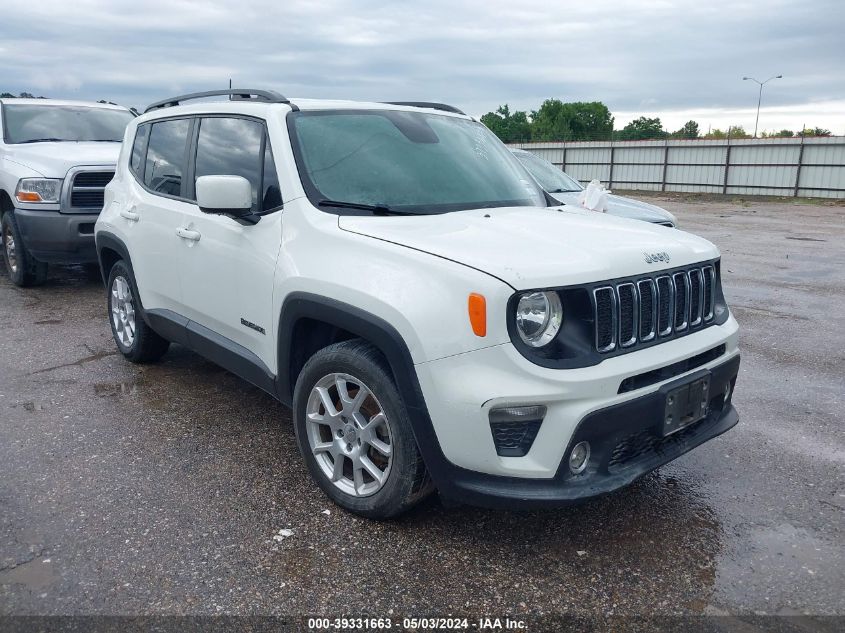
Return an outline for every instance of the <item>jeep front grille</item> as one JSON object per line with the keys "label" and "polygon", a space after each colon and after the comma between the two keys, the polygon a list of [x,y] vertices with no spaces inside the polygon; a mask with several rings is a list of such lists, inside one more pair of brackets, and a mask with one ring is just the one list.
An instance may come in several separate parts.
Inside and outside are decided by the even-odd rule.
{"label": "jeep front grille", "polygon": [[69,195],[65,197],[67,203],[62,206],[62,211],[66,213],[88,213],[101,211],[104,204],[104,189],[115,175],[113,170],[105,171],[101,169],[87,171],[82,168],[69,175]]}
{"label": "jeep front grille", "polygon": [[693,267],[668,274],[634,278],[595,288],[593,294],[595,349],[601,353],[608,353],[618,348],[631,349],[654,340],[683,334],[713,323],[716,285],[715,268],[711,265]]}
{"label": "jeep front grille", "polygon": [[595,289],[594,293],[597,317],[595,322],[596,336],[596,346],[599,352],[609,352],[616,348],[616,337],[615,333],[617,326],[616,294],[611,287]]}

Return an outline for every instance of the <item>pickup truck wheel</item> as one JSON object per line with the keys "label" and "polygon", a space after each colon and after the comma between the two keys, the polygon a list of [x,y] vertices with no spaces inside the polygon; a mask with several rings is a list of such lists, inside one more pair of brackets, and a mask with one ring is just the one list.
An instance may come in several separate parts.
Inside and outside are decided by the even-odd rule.
{"label": "pickup truck wheel", "polygon": [[430,490],[423,462],[414,439],[407,412],[382,355],[371,345],[360,339],[334,344],[319,351],[307,362],[298,378],[294,394],[295,427],[298,444],[311,474],[323,491],[337,504],[350,511],[370,518],[383,519],[398,515],[425,497]]}
{"label": "pickup truck wheel", "polygon": [[47,278],[47,264],[34,260],[24,245],[13,211],[7,211],[0,220],[0,236],[2,240],[3,255],[10,278],[15,285],[22,287],[27,287],[42,284]]}
{"label": "pickup truck wheel", "polygon": [[160,359],[169,347],[170,343],[151,329],[143,319],[139,297],[133,274],[123,260],[119,260],[113,266],[110,272],[108,283],[108,312],[113,337],[119,350],[125,358],[136,363],[152,362]]}

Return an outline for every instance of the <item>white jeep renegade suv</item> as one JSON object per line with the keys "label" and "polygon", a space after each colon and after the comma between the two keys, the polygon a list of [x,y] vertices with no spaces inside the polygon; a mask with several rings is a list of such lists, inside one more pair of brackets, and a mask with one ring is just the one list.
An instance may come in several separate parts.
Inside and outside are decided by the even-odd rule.
{"label": "white jeep renegade suv", "polygon": [[[739,420],[730,400],[739,367],[738,331],[721,291],[719,251],[709,242],[681,231],[553,204],[515,158],[484,126],[452,107],[430,103],[383,104],[289,99],[270,91],[236,90],[180,96],[153,105],[128,126],[117,170],[96,225],[96,244],[108,292],[108,313],[118,350],[134,363],[159,359],[172,341],[191,348],[291,406],[299,446],[314,479],[328,496],[347,510],[378,519],[398,514],[436,488],[445,500],[483,505],[533,507],[571,502],[615,490],[731,428]],[[213,95],[228,95],[227,102],[180,103]]]}

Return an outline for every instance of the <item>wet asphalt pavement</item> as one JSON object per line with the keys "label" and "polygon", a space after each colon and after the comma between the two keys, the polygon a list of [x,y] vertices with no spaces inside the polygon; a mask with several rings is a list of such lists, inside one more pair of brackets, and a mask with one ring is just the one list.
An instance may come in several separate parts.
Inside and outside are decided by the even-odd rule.
{"label": "wet asphalt pavement", "polygon": [[[192,353],[174,346],[160,364],[135,367],[117,354],[105,316],[105,290],[81,268],[53,268],[46,286],[22,291],[0,273],[0,614],[281,614],[372,615],[567,613],[582,614],[696,614],[700,613],[845,614],[845,206],[662,200],[686,229],[708,237],[722,248],[725,292],[742,329],[743,360],[734,402],[740,413],[740,425],[622,491],[577,507],[533,513],[506,513],[469,508],[445,509],[435,497],[394,523],[376,523],[350,516],[332,505],[309,479],[298,453],[288,411],[265,394]],[[280,529],[292,529],[292,537],[274,540]]]}

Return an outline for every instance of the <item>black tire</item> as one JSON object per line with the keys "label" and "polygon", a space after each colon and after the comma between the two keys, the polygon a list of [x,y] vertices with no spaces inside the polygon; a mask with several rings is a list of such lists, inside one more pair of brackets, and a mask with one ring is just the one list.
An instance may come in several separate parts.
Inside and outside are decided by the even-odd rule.
{"label": "black tire", "polygon": [[[338,505],[351,512],[372,519],[387,519],[401,514],[426,497],[433,489],[413,435],[411,423],[404,404],[392,377],[388,364],[380,352],[366,341],[355,339],[334,344],[320,350],[309,359],[297,379],[293,401],[294,423],[298,445],[311,475],[326,495]],[[363,382],[377,400],[388,419],[392,457],[386,479],[378,491],[368,496],[357,496],[343,491],[323,472],[311,448],[307,433],[307,409],[311,393],[319,381],[332,374],[346,374]]]}
{"label": "black tire", "polygon": [[[143,310],[133,273],[127,264],[122,260],[118,260],[112,267],[109,275],[107,287],[107,295],[108,317],[114,340],[119,350],[125,358],[134,363],[145,363],[157,361],[165,354],[169,347],[170,342],[163,338],[151,329],[143,319]],[[128,287],[130,293],[129,300],[132,304],[134,319],[134,331],[132,340],[127,343],[118,332],[114,317],[114,299],[113,290],[117,279],[122,280]]]}
{"label": "black tire", "polygon": [[[0,237],[2,241],[3,257],[7,271],[13,283],[20,287],[29,287],[42,284],[46,280],[48,267],[46,263],[35,260],[26,248],[23,240],[13,211],[6,211],[0,220]],[[14,256],[9,251],[9,237],[14,245]]]}

